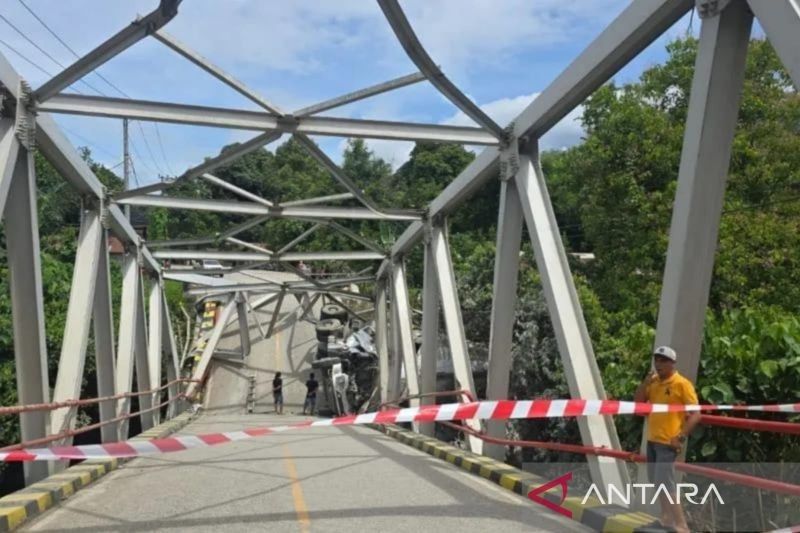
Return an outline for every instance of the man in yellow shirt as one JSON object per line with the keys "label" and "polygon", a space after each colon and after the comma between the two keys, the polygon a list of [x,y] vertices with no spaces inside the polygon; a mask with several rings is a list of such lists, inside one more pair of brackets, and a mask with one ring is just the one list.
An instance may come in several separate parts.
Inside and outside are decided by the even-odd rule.
{"label": "man in yellow shirt", "polygon": [[[658,494],[661,507],[661,521],[664,526],[673,527],[680,532],[689,531],[682,508],[675,492],[674,462],[682,449],[689,435],[699,421],[700,415],[696,412],[690,413],[670,412],[648,414],[647,433],[647,464],[649,481],[655,485],[657,491],[662,484],[673,497],[672,502],[662,493]],[[662,404],[697,404],[698,400],[694,387],[688,379],[679,374],[675,368],[677,353],[669,346],[660,346],[654,352],[654,369],[642,382],[637,389],[634,397],[635,401]]]}

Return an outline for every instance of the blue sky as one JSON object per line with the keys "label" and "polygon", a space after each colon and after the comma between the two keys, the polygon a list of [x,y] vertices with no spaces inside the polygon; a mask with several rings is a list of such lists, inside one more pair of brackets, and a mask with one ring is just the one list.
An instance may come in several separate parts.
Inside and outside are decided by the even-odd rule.
{"label": "blue sky", "polygon": [[[164,29],[285,110],[292,110],[379,82],[416,71],[396,40],[376,3],[369,0],[249,0],[183,0],[177,17]],[[401,4],[428,52],[451,79],[498,122],[505,125],[557,76],[628,3],[624,0],[406,0]],[[100,68],[100,73],[133,98],[251,109],[256,106],[153,39],[144,40]],[[217,153],[222,146],[254,136],[249,132],[164,124],[137,123],[131,126],[134,163],[139,184],[153,182],[160,174],[175,175]],[[24,0],[63,40],[82,55],[108,37],[158,4],[157,0]],[[469,124],[469,120],[424,82],[326,113],[334,116],[439,123]],[[56,118],[76,146],[89,146],[95,159],[121,172],[121,120],[61,116]],[[17,0],[0,2],[0,13],[57,60],[66,65],[75,59]],[[644,68],[663,60],[666,41],[687,31],[689,20],[686,16],[620,73],[617,81],[635,80]],[[0,19],[0,38],[52,74],[61,69]],[[554,128],[541,142],[545,148],[562,148],[580,141],[579,109]],[[370,146],[396,167],[403,163],[412,144],[376,140]],[[48,77],[0,43],[0,51],[35,88]],[[345,139],[316,138],[333,159],[339,160]],[[92,73],[84,80],[110,97],[121,95]],[[93,89],[79,82],[73,88],[83,93],[96,94]]]}

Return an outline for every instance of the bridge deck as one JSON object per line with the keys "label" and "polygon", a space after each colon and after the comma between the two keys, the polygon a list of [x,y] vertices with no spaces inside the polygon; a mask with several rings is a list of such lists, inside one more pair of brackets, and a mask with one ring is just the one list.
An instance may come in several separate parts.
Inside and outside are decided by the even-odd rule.
{"label": "bridge deck", "polygon": [[[272,531],[471,531],[586,531],[581,525],[542,508],[495,485],[368,428],[342,427],[300,430],[212,447],[134,460],[73,497],[28,526],[30,531],[147,531],[157,529],[234,532],[268,529]],[[299,421],[295,415],[204,415],[184,429],[183,434],[196,434]]]}

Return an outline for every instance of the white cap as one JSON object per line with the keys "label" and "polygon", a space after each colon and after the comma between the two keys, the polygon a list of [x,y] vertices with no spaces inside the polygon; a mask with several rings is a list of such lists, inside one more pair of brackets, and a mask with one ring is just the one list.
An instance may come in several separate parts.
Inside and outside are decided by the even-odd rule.
{"label": "white cap", "polygon": [[668,346],[660,346],[654,350],[653,355],[656,356],[662,356],[667,358],[673,361],[676,361],[677,357],[675,350]]}

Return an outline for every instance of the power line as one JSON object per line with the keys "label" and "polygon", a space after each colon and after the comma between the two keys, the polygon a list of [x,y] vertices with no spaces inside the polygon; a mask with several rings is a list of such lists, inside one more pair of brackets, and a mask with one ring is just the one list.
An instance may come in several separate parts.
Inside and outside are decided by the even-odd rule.
{"label": "power line", "polygon": [[154,154],[148,141],[143,128],[140,121],[137,121],[136,123],[140,132],[147,151],[149,155],[157,170],[157,175],[163,175],[164,173],[160,167],[154,156]]}
{"label": "power line", "polygon": [[71,129],[62,125],[61,124],[61,128],[93,148],[97,148],[99,151],[104,153],[114,159],[115,159],[120,155],[111,153],[110,151],[87,138]]}
{"label": "power line", "polygon": [[[62,38],[29,6],[22,0],[17,0],[54,38],[72,54],[75,58],[80,59],[81,56]],[[106,83],[111,88],[126,98],[131,99],[131,96],[121,89],[97,70],[92,72]],[[140,121],[136,121],[153,164],[159,169],[158,173],[163,174],[144,133]],[[167,167],[170,167],[166,158],[158,124],[154,122],[154,125],[161,154]],[[62,67],[65,68],[64,66],[16,28],[13,28],[27,40],[43,53]],[[107,95],[82,80],[79,80],[103,96]],[[4,17],[2,18],[10,25],[12,24]]]}
{"label": "power line", "polygon": [[[157,174],[157,173],[144,159],[141,155],[134,141],[132,135],[129,140],[132,152],[140,161],[148,171],[152,173]],[[132,156],[130,160],[133,160]]]}
{"label": "power line", "polygon": [[166,156],[165,152],[160,133],[160,130],[157,123],[152,123],[154,124],[158,142],[161,153],[163,159],[167,169],[171,176],[175,174]]}
{"label": "power line", "polygon": [[[78,60],[81,56],[71,47],[30,7],[22,0],[17,0],[42,26],[63,46]],[[113,89],[127,98],[132,98],[110,81],[97,70],[92,72],[96,75]]]}
{"label": "power line", "polygon": [[[0,14],[0,18],[24,39],[61,68],[65,69],[66,67],[29,37],[8,19],[4,15]],[[92,90],[102,95],[103,93],[84,80],[77,80]]]}
{"label": "power line", "polygon": [[14,47],[2,40],[0,40],[0,44],[4,45],[6,47],[22,59],[46,75],[52,77],[53,75],[33,61],[14,48]]}

